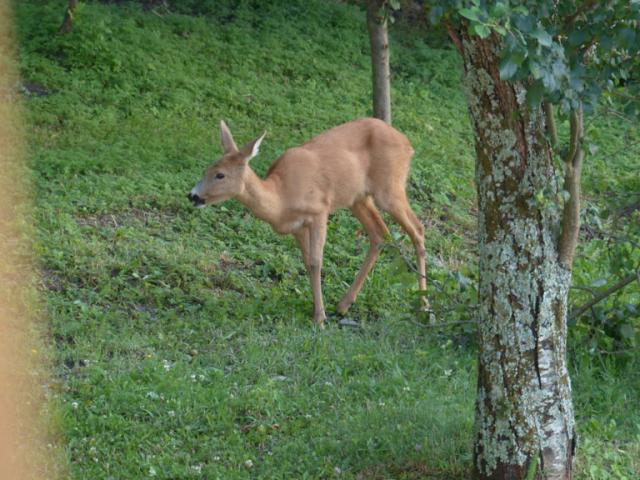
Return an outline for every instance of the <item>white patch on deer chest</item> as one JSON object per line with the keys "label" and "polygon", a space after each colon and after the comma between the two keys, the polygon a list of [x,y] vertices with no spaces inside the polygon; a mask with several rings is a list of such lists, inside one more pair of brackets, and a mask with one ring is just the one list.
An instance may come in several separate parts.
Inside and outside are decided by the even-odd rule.
{"label": "white patch on deer chest", "polygon": [[286,234],[293,233],[299,230],[306,225],[306,220],[303,218],[298,218],[293,220],[275,223],[271,223],[272,228],[279,234]]}
{"label": "white patch on deer chest", "polygon": [[298,230],[302,227],[303,227],[305,223],[304,219],[299,219],[294,221],[287,224],[286,227],[289,232],[293,232]]}

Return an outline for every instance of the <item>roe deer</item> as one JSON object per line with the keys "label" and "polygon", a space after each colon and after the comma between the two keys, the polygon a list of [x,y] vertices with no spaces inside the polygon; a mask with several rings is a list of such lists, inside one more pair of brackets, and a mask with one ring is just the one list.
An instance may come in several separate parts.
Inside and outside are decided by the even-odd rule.
{"label": "roe deer", "polygon": [[266,133],[238,149],[224,120],[220,124],[221,141],[224,152],[221,158],[209,167],[204,176],[187,196],[198,207],[234,198],[248,207],[255,216],[269,223],[275,231],[281,234],[291,234],[295,237],[311,282],[314,305],[313,321],[322,327],[326,318],[321,287],[321,272],[328,216],[338,208],[349,208],[361,223],[369,236],[370,246],[364,262],[353,283],[337,306],[338,313],[344,314],[355,300],[379,253],[379,249],[389,231],[376,206],[388,212],[411,237],[416,251],[419,290],[426,291],[424,229],[409,205],[406,195],[405,186],[413,150],[409,141],[403,134],[378,119],[369,118],[352,121],[333,128],[296,147],[286,150],[271,166],[264,180],[260,179],[249,166],[249,160],[255,156]]}

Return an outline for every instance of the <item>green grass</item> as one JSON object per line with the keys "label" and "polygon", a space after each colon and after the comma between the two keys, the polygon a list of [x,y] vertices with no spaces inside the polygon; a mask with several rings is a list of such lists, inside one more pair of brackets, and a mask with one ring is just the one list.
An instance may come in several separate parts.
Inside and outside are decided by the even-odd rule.
{"label": "green grass", "polygon": [[[412,282],[391,251],[382,256],[350,314],[360,328],[315,330],[311,324],[311,292],[292,238],[278,236],[235,203],[195,211],[184,196],[220,152],[216,127],[220,118],[227,120],[240,143],[269,130],[254,167],[261,175],[282,151],[340,122],[371,114],[368,46],[363,15],[356,7],[336,2],[220,2],[209,16],[171,14],[160,17],[131,4],[83,4],[71,35],[55,36],[65,2],[16,2],[23,78],[49,89],[50,95],[27,97],[26,104],[38,232],[35,248],[41,266],[43,291],[53,339],[60,428],[72,478],[224,478],[469,478],[476,366],[472,331],[426,329],[414,315]],[[416,152],[408,194],[428,230],[426,238],[435,304],[444,306],[474,293],[472,287],[461,292],[463,280],[475,278],[473,148],[456,53],[438,41],[424,42],[424,32],[397,24],[392,37],[394,124],[413,141]],[[580,434],[579,479],[633,478],[640,468],[639,356],[609,361],[578,347],[571,357]],[[637,133],[610,120],[596,125],[602,141],[599,152],[586,166],[585,188],[593,205],[610,206],[608,193],[638,190],[638,158],[631,149],[611,161],[606,157]],[[352,216],[340,212],[331,219],[325,258],[324,293],[330,312],[356,274],[368,243]],[[440,315],[439,321],[469,319],[471,314],[463,308]],[[576,274],[581,279],[593,278],[589,257]],[[410,242],[399,239],[400,248],[411,257]]]}

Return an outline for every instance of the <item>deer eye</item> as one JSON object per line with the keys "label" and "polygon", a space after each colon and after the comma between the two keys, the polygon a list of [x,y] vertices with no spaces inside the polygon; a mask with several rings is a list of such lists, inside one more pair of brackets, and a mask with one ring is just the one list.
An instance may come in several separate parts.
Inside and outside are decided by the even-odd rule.
{"label": "deer eye", "polygon": [[222,173],[217,173],[215,177],[217,179],[222,179],[226,176]]}

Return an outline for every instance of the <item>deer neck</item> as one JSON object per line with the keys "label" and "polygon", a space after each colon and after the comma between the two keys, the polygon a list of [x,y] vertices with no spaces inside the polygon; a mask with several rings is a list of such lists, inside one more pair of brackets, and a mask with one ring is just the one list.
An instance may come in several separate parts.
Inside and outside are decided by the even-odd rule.
{"label": "deer neck", "polygon": [[268,178],[263,180],[258,177],[253,170],[249,168],[245,182],[245,187],[243,192],[235,198],[244,205],[258,218],[272,224],[276,222],[279,216],[281,209],[280,197],[277,190],[277,185],[273,178]]}

